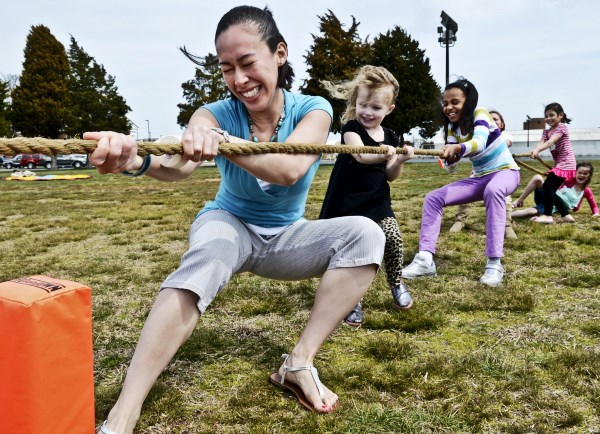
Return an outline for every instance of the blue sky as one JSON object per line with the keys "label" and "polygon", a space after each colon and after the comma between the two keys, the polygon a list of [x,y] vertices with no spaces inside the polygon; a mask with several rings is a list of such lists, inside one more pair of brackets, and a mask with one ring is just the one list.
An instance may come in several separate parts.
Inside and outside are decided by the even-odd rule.
{"label": "blue sky", "polygon": [[458,23],[457,43],[450,50],[450,77],[463,76],[471,80],[479,89],[480,105],[502,111],[509,129],[520,129],[527,116],[542,117],[544,104],[559,101],[573,121],[569,128],[600,127],[600,25],[596,22],[600,12],[600,2],[589,0],[512,0],[492,2],[465,0],[451,2],[436,0],[418,2],[405,0],[305,0],[300,4],[286,0],[240,2],[227,0],[215,2],[172,0],[95,1],[77,0],[22,0],[2,6],[5,25],[0,26],[0,75],[21,73],[26,37],[32,25],[43,24],[68,48],[70,35],[114,77],[120,92],[132,109],[130,117],[140,128],[139,138],[147,137],[148,123],[153,137],[182,132],[176,122],[178,103],[183,102],[181,84],[194,76],[194,66],[177,49],[184,44],[199,56],[214,51],[214,32],[219,18],[232,7],[242,4],[270,7],[289,46],[291,62],[297,73],[296,88],[306,78],[304,57],[312,42],[312,34],[318,34],[318,17],[330,9],[347,27],[356,16],[361,37],[373,37],[398,25],[403,28],[417,41],[430,60],[433,76],[442,87],[445,83],[445,49],[439,46],[437,30],[442,9]]}

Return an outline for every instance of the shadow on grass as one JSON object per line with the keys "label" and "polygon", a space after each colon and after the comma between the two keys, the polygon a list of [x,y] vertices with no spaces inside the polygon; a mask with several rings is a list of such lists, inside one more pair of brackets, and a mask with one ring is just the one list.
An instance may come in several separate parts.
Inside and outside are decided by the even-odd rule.
{"label": "shadow on grass", "polygon": [[413,308],[408,311],[400,311],[391,307],[389,311],[382,311],[368,312],[368,316],[363,328],[373,330],[394,330],[399,332],[414,333],[422,331],[429,331],[437,329],[442,326],[447,322],[445,315],[441,311],[429,308]]}
{"label": "shadow on grass", "polygon": [[492,288],[482,285],[479,289],[475,291],[463,292],[450,303],[456,309],[463,312],[480,311],[498,311],[496,310],[511,312],[529,312],[533,310],[536,304],[534,295],[529,291],[521,289],[501,287],[497,288]]}

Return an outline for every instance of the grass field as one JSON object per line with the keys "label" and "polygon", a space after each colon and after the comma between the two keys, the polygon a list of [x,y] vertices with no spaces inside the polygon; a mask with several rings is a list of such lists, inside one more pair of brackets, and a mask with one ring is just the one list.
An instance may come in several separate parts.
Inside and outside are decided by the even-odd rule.
{"label": "grass field", "polygon": [[[306,321],[318,281],[283,282],[266,280],[250,275],[237,275],[200,321],[196,330],[157,382],[147,400],[136,433],[600,433],[600,219],[593,218],[585,202],[575,224],[535,225],[524,219],[514,225],[519,239],[506,241],[504,264],[507,272],[503,286],[492,290],[477,283],[484,267],[484,206],[473,205],[466,230],[457,235],[447,234],[455,209],[447,209],[437,251],[438,277],[409,281],[416,305],[405,313],[395,309],[381,272],[365,297],[366,324],[358,330],[341,325],[326,343],[315,361],[324,382],[340,395],[341,407],[330,416],[305,411],[295,400],[267,383],[268,375],[279,367],[279,354],[290,351]],[[79,281],[93,287],[93,325],[97,422],[102,422],[118,395],[139,333],[162,280],[176,267],[186,247],[188,227],[204,201],[213,197],[220,179],[215,167],[197,169],[191,178],[181,183],[163,183],[150,179],[96,174],[89,180],[53,182],[0,182],[0,281],[37,274]],[[416,252],[423,195],[432,189],[469,174],[469,164],[461,164],[457,175],[446,175],[436,164],[417,162],[406,165],[404,176],[392,184],[393,206],[404,234],[406,264]],[[307,203],[307,218],[317,218],[332,166],[322,166],[318,173]],[[520,193],[533,172],[523,171]],[[600,196],[598,174],[591,187]]]}

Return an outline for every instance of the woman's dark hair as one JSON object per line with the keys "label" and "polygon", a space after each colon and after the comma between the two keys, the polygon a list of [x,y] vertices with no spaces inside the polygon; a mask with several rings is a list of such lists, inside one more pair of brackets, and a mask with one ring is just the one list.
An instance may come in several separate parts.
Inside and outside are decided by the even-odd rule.
{"label": "woman's dark hair", "polygon": [[[271,11],[266,7],[263,9],[251,6],[239,6],[231,9],[221,18],[217,26],[215,34],[215,45],[218,38],[221,34],[232,26],[240,24],[255,28],[272,53],[275,53],[279,44],[282,43],[287,47],[287,43],[279,31],[274,19]],[[278,77],[277,86],[290,91],[295,73],[286,58],[286,62],[278,68]],[[186,57],[196,64],[204,67],[203,57],[191,54],[185,47],[181,47],[180,49]]]}
{"label": "woman's dark hair", "polygon": [[563,114],[563,118],[560,122],[569,124],[572,120],[568,118],[562,107],[559,103],[554,102],[547,105],[544,110],[544,114],[548,111],[550,110],[555,112],[559,115]]}
{"label": "woman's dark hair", "polygon": [[585,161],[583,162],[577,163],[576,168],[576,170],[580,168],[581,167],[588,168],[589,170],[589,176],[587,181],[584,185],[584,188],[588,186],[590,183],[592,179],[594,169],[592,164],[589,162]]}
{"label": "woman's dark hair", "polygon": [[498,115],[503,126],[499,129],[502,131],[506,130],[505,129],[505,122],[501,113],[496,110],[489,110],[490,115],[494,114],[494,113]]}
{"label": "woman's dark hair", "polygon": [[[466,99],[461,112],[461,117],[456,125],[454,125],[454,129],[456,132],[459,128],[463,131],[467,131],[470,136],[474,131],[474,125],[475,109],[477,108],[478,100],[478,92],[475,86],[469,81],[466,79],[462,78],[454,82],[450,83],[445,87],[444,91],[456,88],[460,89],[464,94]],[[445,141],[447,141],[448,129],[450,122],[448,118],[444,115],[443,117],[444,121]]]}

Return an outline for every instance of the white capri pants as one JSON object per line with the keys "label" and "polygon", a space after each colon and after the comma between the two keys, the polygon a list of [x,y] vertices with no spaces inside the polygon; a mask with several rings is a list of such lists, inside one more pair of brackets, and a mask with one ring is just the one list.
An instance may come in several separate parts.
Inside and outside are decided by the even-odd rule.
{"label": "white capri pants", "polygon": [[234,273],[251,272],[259,276],[279,280],[299,280],[322,276],[326,270],[361,266],[371,264],[380,265],[383,257],[385,237],[380,227],[369,218],[358,216],[344,217],[312,221],[300,220],[273,237],[266,239],[252,230],[243,222],[223,209],[202,213],[191,225],[188,250],[183,256],[179,268],[166,278],[160,289],[168,288],[185,289],[198,294],[198,310],[203,313],[219,292],[228,282]]}

